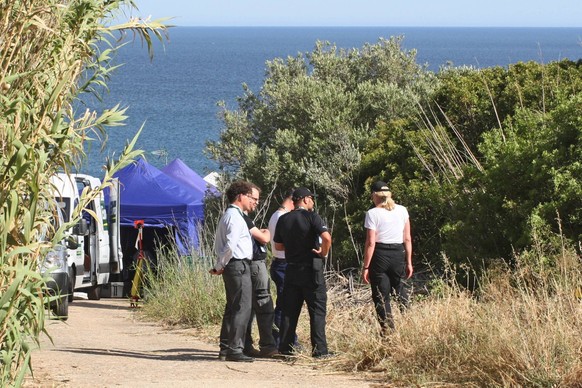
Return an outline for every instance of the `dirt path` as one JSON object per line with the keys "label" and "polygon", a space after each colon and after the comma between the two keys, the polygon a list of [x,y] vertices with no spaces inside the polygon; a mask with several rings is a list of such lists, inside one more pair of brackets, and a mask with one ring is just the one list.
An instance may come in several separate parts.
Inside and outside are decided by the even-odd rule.
{"label": "dirt path", "polygon": [[34,352],[32,357],[34,376],[27,379],[24,387],[229,387],[369,387],[370,383],[357,376],[333,373],[320,368],[316,369],[317,363],[311,364],[307,361],[296,363],[270,359],[257,360],[253,363],[238,363],[219,361],[217,357],[217,346],[200,341],[187,330],[173,330],[137,320],[135,309],[130,309],[126,300],[118,299],[103,299],[99,301],[77,300],[70,305],[69,318],[66,323],[55,321],[47,321],[47,329],[55,344],[43,336],[41,349]]}

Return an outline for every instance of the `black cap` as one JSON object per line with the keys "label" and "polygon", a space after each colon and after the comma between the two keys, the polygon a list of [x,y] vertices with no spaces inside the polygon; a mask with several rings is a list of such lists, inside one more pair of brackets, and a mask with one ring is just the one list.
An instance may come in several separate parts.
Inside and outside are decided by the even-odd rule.
{"label": "black cap", "polygon": [[378,182],[373,183],[371,187],[371,191],[374,192],[389,191],[388,184],[382,181],[376,181]]}
{"label": "black cap", "polygon": [[311,196],[311,197],[315,197],[315,195],[307,188],[303,187],[299,187],[293,191],[293,193],[292,197],[293,201],[296,201],[303,198]]}

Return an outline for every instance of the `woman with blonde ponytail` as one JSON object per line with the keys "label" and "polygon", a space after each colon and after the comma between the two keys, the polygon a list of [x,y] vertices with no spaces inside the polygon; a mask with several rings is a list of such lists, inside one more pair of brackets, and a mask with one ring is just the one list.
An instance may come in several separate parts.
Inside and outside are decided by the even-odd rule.
{"label": "woman with blonde ponytail", "polygon": [[374,207],[367,212],[365,218],[366,238],[364,254],[363,280],[371,285],[373,300],[383,334],[394,327],[389,295],[394,291],[401,306],[405,308],[408,304],[408,292],[404,280],[409,278],[413,275],[412,256],[412,247],[409,215],[407,209],[403,206],[396,204],[386,183],[379,180],[373,184],[371,188]]}

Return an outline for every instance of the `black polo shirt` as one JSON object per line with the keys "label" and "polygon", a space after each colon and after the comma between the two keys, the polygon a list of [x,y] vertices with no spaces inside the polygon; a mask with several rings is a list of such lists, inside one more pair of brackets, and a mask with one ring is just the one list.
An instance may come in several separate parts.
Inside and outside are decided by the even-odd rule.
{"label": "black polo shirt", "polygon": [[[251,235],[253,246],[253,255],[252,259],[256,261],[257,260],[265,260],[267,256],[267,251],[266,244],[262,244],[258,241]],[[243,213],[243,217],[248,227],[249,231],[256,226],[254,222],[248,215]]]}
{"label": "black polo shirt", "polygon": [[298,263],[311,264],[314,254],[311,250],[320,248],[320,241],[319,236],[323,233],[329,231],[321,218],[317,213],[308,211],[304,209],[297,209],[283,215],[278,220],[275,231],[274,240],[277,243],[283,243],[285,247],[285,256],[288,263]]}

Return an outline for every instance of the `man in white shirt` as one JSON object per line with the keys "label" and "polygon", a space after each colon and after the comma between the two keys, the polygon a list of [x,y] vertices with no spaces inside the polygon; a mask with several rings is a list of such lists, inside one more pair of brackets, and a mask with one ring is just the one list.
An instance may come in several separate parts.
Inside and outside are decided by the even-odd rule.
{"label": "man in white shirt", "polygon": [[216,262],[210,273],[214,275],[222,275],[225,287],[226,297],[226,304],[222,324],[219,358],[222,360],[240,362],[251,362],[255,360],[243,354],[246,329],[251,314],[252,304],[252,292],[250,264],[253,253],[251,236],[242,212],[251,211],[252,184],[242,181],[238,181],[231,184],[225,193],[230,204],[220,220],[216,232],[214,250],[217,257]]}

